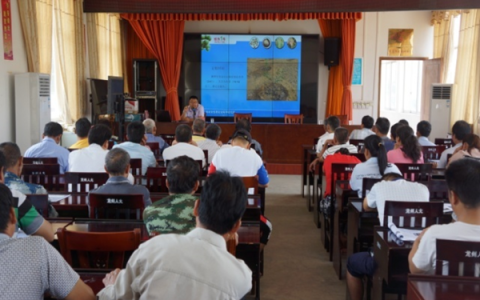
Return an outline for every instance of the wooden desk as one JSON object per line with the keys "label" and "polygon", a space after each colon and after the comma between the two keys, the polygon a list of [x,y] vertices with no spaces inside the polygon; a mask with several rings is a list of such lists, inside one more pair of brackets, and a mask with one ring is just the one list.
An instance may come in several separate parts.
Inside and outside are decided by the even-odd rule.
{"label": "wooden desk", "polygon": [[[313,172],[310,172],[308,169],[309,165],[316,159],[316,151],[311,149],[307,151],[308,160],[307,163],[308,178],[307,179],[307,207],[308,211],[311,211],[315,204],[318,191],[318,177],[315,176],[320,172],[320,177],[322,172],[323,166],[323,162],[317,163]],[[313,192],[311,188],[311,187],[313,187]]]}
{"label": "wooden desk", "polygon": [[260,226],[259,222],[242,222],[242,226],[238,230],[239,239],[239,243],[236,248],[236,257],[243,260],[252,271],[253,280],[255,284],[255,289],[256,299],[260,299],[260,285],[261,269],[260,246]]}
{"label": "wooden desk", "polygon": [[480,278],[463,277],[443,276],[413,275],[408,275],[407,292],[407,300],[470,300],[479,299],[480,291]]}
{"label": "wooden desk", "polygon": [[443,169],[433,169],[432,172],[432,179],[445,179],[445,171],[447,170]]}
{"label": "wooden desk", "polygon": [[357,252],[367,251],[373,242],[373,227],[379,225],[378,214],[376,211],[372,212],[367,212],[363,211],[363,200],[353,200],[348,202],[348,219],[347,224],[348,228],[347,245],[347,257]]}

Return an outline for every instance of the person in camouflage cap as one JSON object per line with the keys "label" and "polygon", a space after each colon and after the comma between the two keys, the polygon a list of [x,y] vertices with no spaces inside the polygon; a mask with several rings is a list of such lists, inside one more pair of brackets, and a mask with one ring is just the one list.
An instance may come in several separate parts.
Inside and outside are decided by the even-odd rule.
{"label": "person in camouflage cap", "polygon": [[169,162],[167,169],[167,174],[166,185],[169,190],[169,196],[162,199],[145,208],[143,215],[143,219],[150,234],[153,232],[160,234],[171,233],[187,233],[197,225],[193,213],[194,204],[198,197],[193,195],[199,186],[199,166],[197,162],[187,156],[180,156]]}

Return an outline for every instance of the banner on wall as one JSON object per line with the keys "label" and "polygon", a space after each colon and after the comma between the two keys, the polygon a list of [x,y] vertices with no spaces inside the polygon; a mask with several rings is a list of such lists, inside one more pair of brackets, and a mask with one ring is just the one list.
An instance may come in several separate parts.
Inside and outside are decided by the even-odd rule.
{"label": "banner on wall", "polygon": [[4,55],[4,59],[7,60],[13,60],[12,34],[11,15],[11,9],[10,0],[1,0],[2,6],[2,23],[3,35]]}

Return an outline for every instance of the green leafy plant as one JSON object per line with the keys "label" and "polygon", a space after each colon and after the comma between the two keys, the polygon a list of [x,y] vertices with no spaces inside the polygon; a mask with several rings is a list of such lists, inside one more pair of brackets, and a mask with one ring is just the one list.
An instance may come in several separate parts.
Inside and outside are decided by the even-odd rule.
{"label": "green leafy plant", "polygon": [[202,35],[201,38],[201,50],[205,50],[208,51],[210,50],[210,46],[211,36],[207,35]]}

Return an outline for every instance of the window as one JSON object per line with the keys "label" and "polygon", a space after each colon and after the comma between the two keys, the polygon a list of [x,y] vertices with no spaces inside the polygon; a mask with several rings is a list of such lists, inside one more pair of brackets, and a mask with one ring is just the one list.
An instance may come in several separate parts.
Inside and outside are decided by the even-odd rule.
{"label": "window", "polygon": [[450,56],[448,60],[448,64],[447,73],[445,79],[445,83],[454,83],[457,62],[459,42],[460,31],[461,15],[457,15],[452,18],[451,33],[451,42],[452,44],[450,50]]}

